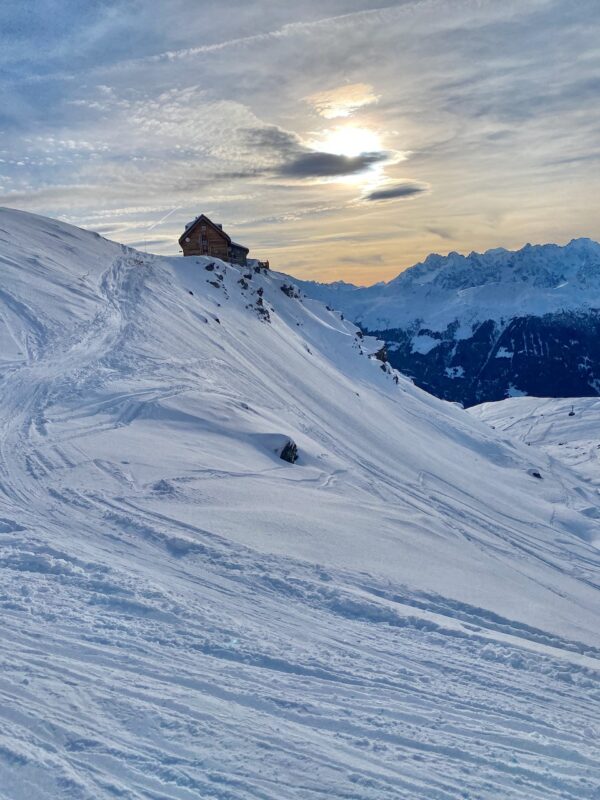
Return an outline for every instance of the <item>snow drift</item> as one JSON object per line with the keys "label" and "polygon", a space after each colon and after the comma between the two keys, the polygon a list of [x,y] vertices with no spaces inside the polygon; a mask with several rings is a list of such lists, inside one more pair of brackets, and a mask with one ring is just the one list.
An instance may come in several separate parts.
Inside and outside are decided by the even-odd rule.
{"label": "snow drift", "polygon": [[[547,454],[498,433],[459,408],[433,398],[370,356],[379,346],[317,301],[294,296],[287,277],[200,258],[162,258],[145,255],[61,223],[11,210],[0,211],[0,535],[2,671],[0,798],[398,798],[593,798],[599,781],[597,734],[599,627],[597,492],[585,479]],[[299,448],[296,464],[281,460],[281,450],[290,439]]]}

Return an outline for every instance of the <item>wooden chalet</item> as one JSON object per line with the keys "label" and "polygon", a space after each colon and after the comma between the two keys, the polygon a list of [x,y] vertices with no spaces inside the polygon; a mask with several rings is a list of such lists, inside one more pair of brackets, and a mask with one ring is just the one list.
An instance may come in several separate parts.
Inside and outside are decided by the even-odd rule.
{"label": "wooden chalet", "polygon": [[206,215],[202,214],[187,226],[179,241],[184,256],[211,256],[233,264],[246,265],[249,248],[235,242],[230,237],[223,229],[222,225],[212,222]]}

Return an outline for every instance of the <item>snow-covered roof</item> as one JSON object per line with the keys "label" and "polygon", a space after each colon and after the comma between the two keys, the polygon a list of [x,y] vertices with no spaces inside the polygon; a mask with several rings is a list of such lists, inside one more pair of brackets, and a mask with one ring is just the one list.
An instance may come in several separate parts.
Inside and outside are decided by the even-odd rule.
{"label": "snow-covered roof", "polygon": [[191,221],[187,223],[186,222],[185,229],[186,233],[189,228],[190,228],[199,220],[200,216],[198,216]]}

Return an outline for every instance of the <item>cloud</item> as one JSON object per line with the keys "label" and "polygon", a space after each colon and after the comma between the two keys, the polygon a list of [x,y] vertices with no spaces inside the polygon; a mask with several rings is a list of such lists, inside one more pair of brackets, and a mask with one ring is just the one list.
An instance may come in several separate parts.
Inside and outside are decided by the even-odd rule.
{"label": "cloud", "polygon": [[257,148],[267,151],[271,151],[279,157],[293,156],[299,153],[304,149],[298,136],[277,126],[269,125],[258,127],[245,129],[243,132],[250,147]]}
{"label": "cloud", "polygon": [[415,181],[403,181],[396,184],[373,190],[364,196],[363,199],[369,201],[384,201],[398,199],[405,199],[416,196],[431,191],[428,184]]}
{"label": "cloud", "polygon": [[443,228],[431,226],[426,226],[425,230],[430,233],[444,240],[453,240],[454,236],[450,230]]}
{"label": "cloud", "polygon": [[[323,28],[335,31],[340,27],[351,26],[358,22],[371,20],[376,23],[382,19],[387,11],[396,16],[397,5],[381,6],[377,2],[375,8],[361,8],[349,12],[341,9],[342,13],[322,17],[319,10],[314,19],[299,19],[284,22],[279,26],[267,31],[244,33],[238,36],[225,38],[214,42],[163,51],[154,54],[128,60],[128,64],[139,62],[144,63],[169,62],[192,59],[206,54],[210,55],[225,50],[234,49],[238,50],[242,47],[265,46],[271,42],[281,40],[285,43],[289,39],[295,37],[309,37]],[[258,5],[258,16],[261,21],[266,16],[270,17],[279,10],[283,4],[275,3],[268,13]],[[310,11],[310,4],[305,1],[297,5],[301,15]],[[236,14],[230,15],[227,21],[229,28],[239,15],[242,9],[238,9]],[[206,15],[201,16],[203,24]],[[224,31],[228,27],[223,25]]]}
{"label": "cloud", "polygon": [[370,253],[363,256],[347,256],[340,259],[344,263],[360,265],[381,265],[385,260],[382,254],[374,254]]}
{"label": "cloud", "polygon": [[247,129],[246,134],[249,145],[254,149],[258,149],[271,160],[271,169],[274,175],[286,178],[298,179],[343,177],[361,172],[376,164],[391,161],[393,154],[384,151],[366,152],[353,157],[310,149],[303,144],[297,135],[276,126],[267,126],[263,127]]}
{"label": "cloud", "polygon": [[316,93],[304,98],[320,115],[327,119],[331,119],[350,116],[362,107],[375,103],[379,100],[379,96],[375,94],[372,85],[364,83],[356,83]]}
{"label": "cloud", "polygon": [[388,155],[385,151],[369,153],[365,153],[352,157],[323,152],[316,152],[307,151],[281,166],[277,173],[283,177],[300,178],[311,178],[345,176],[362,172],[375,164],[384,162],[388,159]]}

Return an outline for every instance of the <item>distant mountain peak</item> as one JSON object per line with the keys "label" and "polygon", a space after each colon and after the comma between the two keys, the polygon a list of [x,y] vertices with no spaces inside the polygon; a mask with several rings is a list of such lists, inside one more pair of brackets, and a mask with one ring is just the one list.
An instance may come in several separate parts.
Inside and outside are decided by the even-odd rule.
{"label": "distant mountain peak", "polygon": [[301,284],[306,293],[331,304],[364,329],[385,339],[393,366],[412,376],[421,387],[444,398],[468,403],[496,400],[518,390],[530,394],[581,396],[600,392],[600,349],[594,344],[600,333],[600,244],[589,238],[577,238],[565,245],[528,243],[514,252],[501,247],[465,255],[453,251],[444,256],[433,253],[386,284],[341,291],[332,285]]}
{"label": "distant mountain peak", "polygon": [[401,273],[386,285],[400,287],[427,282],[449,289],[483,285],[487,283],[522,282],[530,278],[535,281],[541,274],[548,276],[543,282],[551,285],[551,275],[559,281],[566,275],[579,280],[578,271],[590,261],[600,264],[600,245],[589,238],[572,239],[567,245],[546,244],[536,245],[528,243],[518,250],[512,251],[502,248],[494,248],[481,253],[473,251],[466,255],[453,251],[444,256],[431,253],[426,259]]}

